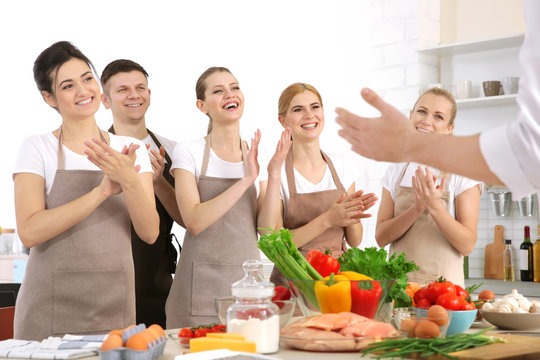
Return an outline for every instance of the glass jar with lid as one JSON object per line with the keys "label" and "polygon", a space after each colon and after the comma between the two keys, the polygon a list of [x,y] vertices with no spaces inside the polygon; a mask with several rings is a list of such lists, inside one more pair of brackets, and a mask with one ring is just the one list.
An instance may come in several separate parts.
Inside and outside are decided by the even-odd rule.
{"label": "glass jar with lid", "polygon": [[279,349],[279,333],[280,329],[279,316],[279,309],[271,300],[274,294],[274,284],[264,279],[262,275],[262,262],[259,260],[248,260],[244,262],[243,267],[245,274],[244,278],[232,284],[232,292],[235,302],[227,309],[227,331],[233,333],[239,333],[245,337],[247,341],[251,341],[256,343],[256,351],[261,354],[276,353]]}

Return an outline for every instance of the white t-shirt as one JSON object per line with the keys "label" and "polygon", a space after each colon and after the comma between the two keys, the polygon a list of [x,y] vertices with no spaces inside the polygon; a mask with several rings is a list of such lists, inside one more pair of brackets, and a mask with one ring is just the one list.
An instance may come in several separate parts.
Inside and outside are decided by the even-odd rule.
{"label": "white t-shirt", "polygon": [[[33,135],[25,139],[21,144],[16,160],[13,174],[20,173],[32,173],[43,177],[45,180],[46,195],[49,195],[54,180],[57,168],[58,150],[58,140],[51,131],[40,135]],[[134,138],[123,136],[119,136],[109,133],[110,142],[110,146],[117,151],[121,151],[124,146],[128,146],[132,143],[140,145],[136,152],[137,158],[135,164],[141,166],[139,173],[153,172],[146,148],[142,142]],[[100,170],[97,166],[90,162],[85,155],[78,154],[72,151],[62,144],[65,158],[65,170]]]}
{"label": "white t-shirt", "polygon": [[[195,175],[198,182],[201,173],[204,151],[206,142],[204,138],[200,138],[196,140],[187,140],[176,145],[174,149],[172,159],[173,163],[171,167],[171,174],[173,174],[173,169],[177,168],[186,170]],[[244,162],[230,162],[223,160],[216,155],[214,151],[210,149],[207,171],[206,176],[221,178],[241,178],[245,176]],[[255,183],[258,195],[259,192],[259,183],[258,179]]]}
{"label": "white t-shirt", "polygon": [[[360,172],[357,168],[346,161],[345,157],[326,153],[332,162],[339,178],[346,192],[354,182],[356,191],[363,189],[365,185],[360,179]],[[295,178],[296,189],[297,193],[311,193],[337,189],[328,166],[326,166],[325,172],[320,182],[314,185],[295,169],[293,169]],[[288,214],[286,214],[290,197],[285,167],[285,162],[281,169],[281,177],[280,194],[284,207],[284,217]],[[267,172],[264,173],[265,178],[260,181],[267,181]],[[265,168],[268,166],[265,163]]]}
{"label": "white t-shirt", "polygon": [[[484,183],[457,175],[453,174],[447,178],[447,188],[450,194],[449,208],[449,212],[455,219],[455,206],[454,201],[457,196],[467,189],[480,185],[480,190],[483,191],[483,184]],[[393,201],[395,201],[396,184],[403,169],[406,163],[395,163],[390,164],[384,176],[381,180],[381,183],[384,188],[390,192]],[[400,185],[404,187],[412,187],[412,179],[418,166],[425,166],[415,163],[409,163]],[[440,171],[436,169],[429,167],[430,171],[437,176],[436,186],[440,184]]]}
{"label": "white t-shirt", "polygon": [[513,198],[518,199],[536,191],[540,190],[540,131],[540,69],[538,65],[540,58],[540,1],[534,0],[525,0],[524,9],[526,24],[526,35],[519,55],[522,75],[519,81],[519,88],[517,100],[520,110],[516,119],[504,126],[480,133],[480,145],[481,151],[491,171],[495,173],[511,190]]}

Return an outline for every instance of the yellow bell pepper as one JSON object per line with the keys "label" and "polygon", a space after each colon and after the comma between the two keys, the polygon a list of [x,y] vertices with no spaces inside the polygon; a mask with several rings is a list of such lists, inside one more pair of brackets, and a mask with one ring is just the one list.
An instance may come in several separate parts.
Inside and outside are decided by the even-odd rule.
{"label": "yellow bell pepper", "polygon": [[314,289],[319,306],[322,313],[332,313],[349,312],[351,309],[351,288],[350,281],[344,275],[336,275],[332,274],[326,277],[322,280],[318,280],[315,282]]}
{"label": "yellow bell pepper", "polygon": [[342,275],[344,276],[350,280],[359,280],[357,281],[364,280],[373,280],[372,278],[366,275],[352,271],[343,271],[338,273],[337,275]]}

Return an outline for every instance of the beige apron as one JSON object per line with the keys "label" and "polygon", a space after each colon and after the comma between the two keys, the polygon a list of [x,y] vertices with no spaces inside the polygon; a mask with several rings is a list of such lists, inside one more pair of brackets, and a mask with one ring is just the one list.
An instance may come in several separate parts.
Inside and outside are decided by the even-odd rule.
{"label": "beige apron", "polygon": [[[108,198],[83,220],[59,235],[31,249],[24,279],[17,299],[14,324],[15,339],[34,340],[39,341],[52,335],[105,333],[113,329],[125,327],[135,322],[135,298],[133,260],[131,255],[130,220],[122,193]],[[76,170],[65,170],[62,144],[60,132],[58,146],[58,166],[51,191],[46,201],[46,208],[51,209],[65,204],[86,194],[99,185],[103,177],[102,171]]]}
{"label": "beige apron", "polygon": [[[311,221],[329,209],[332,204],[337,201],[342,194],[346,191],[341,182],[329,157],[321,151],[321,154],[326,162],[337,189],[308,193],[297,193],[294,173],[293,160],[293,150],[288,153],[285,163],[285,167],[290,197],[284,222],[284,227],[288,229],[295,229],[303,226]],[[323,252],[327,249],[331,250],[334,257],[340,256],[346,249],[346,244],[344,238],[345,232],[345,228],[335,226],[330,228],[299,248],[300,252],[305,256],[310,250],[315,249]],[[278,269],[274,266],[270,279],[275,285],[288,286],[287,282],[285,278]]]}
{"label": "beige apron", "polygon": [[[257,246],[256,218],[257,214],[257,197],[255,185],[251,185],[233,207],[223,216],[198,235],[186,232],[179,262],[166,305],[167,328],[178,328],[219,322],[215,307],[215,297],[231,296],[231,285],[245,276],[242,265],[245,260],[254,259],[260,259],[260,252]],[[207,136],[201,173],[197,184],[201,203],[217,197],[237,182],[240,178],[222,178],[206,176],[211,145],[211,138]],[[246,158],[247,146],[243,141],[242,148],[244,163]]]}
{"label": "beige apron", "polygon": [[[422,285],[432,281],[441,276],[463,287],[464,286],[463,257],[447,240],[430,214],[426,209],[408,230],[398,239],[390,244],[390,254],[397,253],[405,253],[408,260],[412,260],[418,265],[419,270],[408,274],[409,281],[417,282]],[[394,204],[394,216],[398,216],[409,208],[417,200],[413,188],[400,186],[408,164],[405,164],[396,184]],[[444,207],[448,212],[449,191],[445,190],[441,201]]]}

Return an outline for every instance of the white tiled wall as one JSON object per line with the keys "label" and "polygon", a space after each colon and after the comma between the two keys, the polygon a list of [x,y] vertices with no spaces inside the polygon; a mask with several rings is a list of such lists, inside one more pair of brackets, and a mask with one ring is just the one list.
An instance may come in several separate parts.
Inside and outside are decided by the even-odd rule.
{"label": "white tiled wall", "polygon": [[[414,103],[423,85],[439,82],[439,59],[435,57],[421,56],[416,52],[417,48],[439,45],[440,33],[440,0],[378,0],[371,2],[372,24],[371,44],[374,55],[373,71],[370,78],[370,86],[396,107],[407,114]],[[481,198],[476,249],[469,257],[469,267],[470,277],[483,277],[484,253],[485,246],[493,241],[495,225],[501,225],[505,228],[504,239],[511,239],[514,252],[514,260],[518,261],[517,250],[523,239],[523,229],[526,225],[530,226],[533,243],[537,235],[538,211],[536,210],[532,217],[520,217],[515,201],[510,217],[498,217],[494,215],[487,193],[484,192]],[[380,180],[389,164],[366,160],[368,190],[375,193],[380,197],[381,187]],[[372,210],[373,217],[364,221],[364,238],[361,247],[377,246],[375,240],[375,224],[378,204]]]}

